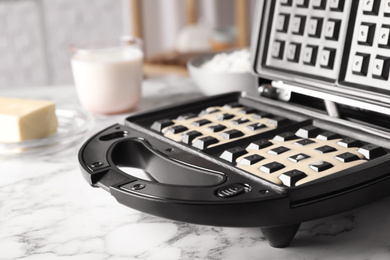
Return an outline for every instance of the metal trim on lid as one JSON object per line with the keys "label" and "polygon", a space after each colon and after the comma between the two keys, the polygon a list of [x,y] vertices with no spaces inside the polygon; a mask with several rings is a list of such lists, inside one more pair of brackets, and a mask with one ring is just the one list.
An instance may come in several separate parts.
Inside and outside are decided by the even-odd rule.
{"label": "metal trim on lid", "polygon": [[293,85],[279,81],[272,81],[272,87],[279,88],[293,92],[310,96],[317,98],[334,102],[339,104],[343,104],[359,108],[376,112],[384,114],[390,114],[390,98],[387,103],[376,100],[368,99],[360,97],[348,95],[343,93],[337,93],[322,89],[315,89],[317,88],[307,86],[301,87],[297,85]]}

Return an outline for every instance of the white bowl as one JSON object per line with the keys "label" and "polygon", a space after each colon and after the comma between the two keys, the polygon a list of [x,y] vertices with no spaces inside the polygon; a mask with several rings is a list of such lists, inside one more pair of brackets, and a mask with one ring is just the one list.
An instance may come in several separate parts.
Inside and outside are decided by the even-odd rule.
{"label": "white bowl", "polygon": [[240,91],[244,91],[251,95],[257,95],[257,78],[252,74],[248,72],[218,72],[212,71],[200,67],[209,60],[216,54],[206,54],[195,57],[191,59],[187,62],[187,67],[189,71],[190,76],[195,82],[201,91],[206,95],[212,95],[225,93],[229,92]]}

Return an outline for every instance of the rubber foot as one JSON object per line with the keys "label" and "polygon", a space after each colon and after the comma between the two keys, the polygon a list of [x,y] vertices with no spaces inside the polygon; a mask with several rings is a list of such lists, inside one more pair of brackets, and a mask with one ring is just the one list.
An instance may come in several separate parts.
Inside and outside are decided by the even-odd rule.
{"label": "rubber foot", "polygon": [[272,247],[279,248],[281,248],[288,247],[296,234],[300,226],[300,222],[299,224],[288,225],[284,226],[264,227],[260,228],[262,233],[267,239]]}

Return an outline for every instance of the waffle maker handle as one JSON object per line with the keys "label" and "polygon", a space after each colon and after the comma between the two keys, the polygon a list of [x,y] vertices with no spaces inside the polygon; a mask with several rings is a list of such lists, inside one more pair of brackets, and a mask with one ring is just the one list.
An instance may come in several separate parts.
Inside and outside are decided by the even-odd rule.
{"label": "waffle maker handle", "polygon": [[[184,151],[177,151],[177,156],[188,159],[190,161],[179,161],[175,156],[167,157],[162,151],[167,153],[171,151],[165,151],[164,142],[157,140],[150,140],[150,144],[141,133],[122,125],[113,125],[92,137],[80,148],[79,159],[83,176],[91,186],[102,188],[110,193],[122,204],[143,212],[162,217],[191,223],[218,226],[245,227],[261,227],[262,231],[273,247],[283,247],[288,246],[298,230],[300,224],[287,222],[285,217],[286,213],[280,212],[280,208],[288,208],[288,200],[285,196],[272,192],[261,194],[250,189],[267,189],[252,183],[242,176],[228,172],[224,167],[212,163],[206,160],[201,160],[196,156],[186,156]],[[166,171],[162,176],[152,175],[149,181],[123,172],[118,165],[131,165],[146,171]],[[277,212],[282,214],[261,214],[265,212]],[[173,174],[174,178],[164,177]],[[190,163],[191,159],[197,162]]]}

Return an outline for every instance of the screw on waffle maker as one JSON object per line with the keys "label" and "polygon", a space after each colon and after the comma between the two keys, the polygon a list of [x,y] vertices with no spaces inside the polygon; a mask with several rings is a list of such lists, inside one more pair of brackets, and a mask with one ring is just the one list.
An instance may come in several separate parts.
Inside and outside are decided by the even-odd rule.
{"label": "screw on waffle maker", "polygon": [[[242,93],[231,93],[210,97],[135,115],[125,119],[125,125],[114,125],[91,137],[80,150],[79,157],[83,175],[91,185],[109,191],[120,203],[144,212],[176,220],[207,225],[242,227],[259,227],[273,247],[288,247],[302,222],[349,210],[390,195],[390,141],[389,137],[390,91],[389,73],[390,61],[390,1],[312,0],[282,0],[277,1],[258,1],[252,38],[253,70],[259,77],[261,97],[252,97]],[[309,100],[324,100],[325,110],[294,102],[294,97],[305,97]],[[144,176],[135,176],[134,172],[124,173],[126,167],[142,169]]]}

